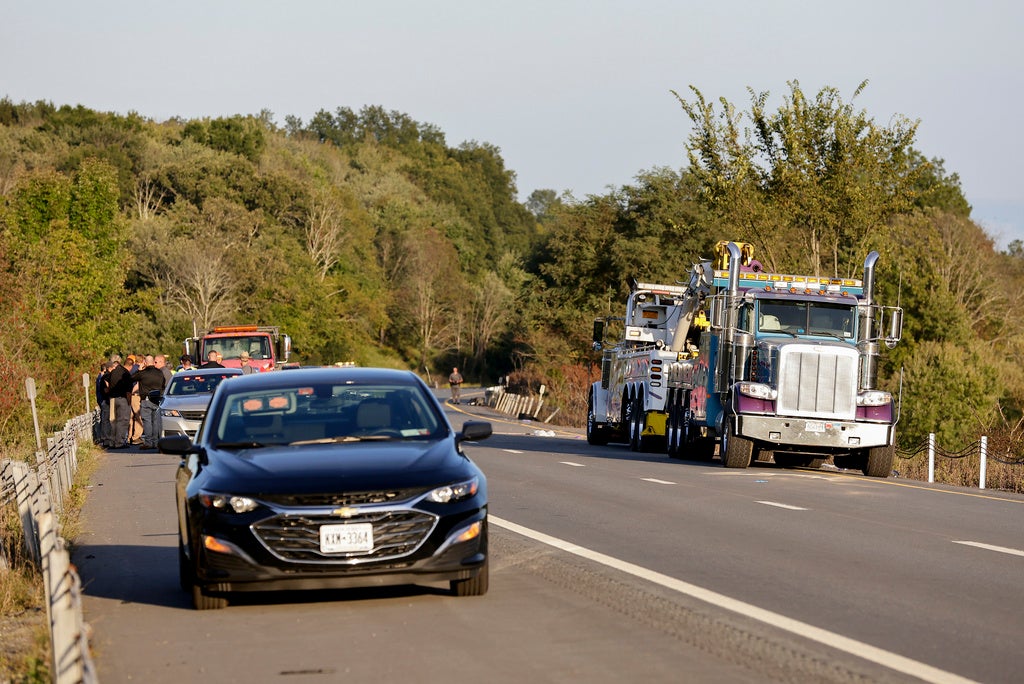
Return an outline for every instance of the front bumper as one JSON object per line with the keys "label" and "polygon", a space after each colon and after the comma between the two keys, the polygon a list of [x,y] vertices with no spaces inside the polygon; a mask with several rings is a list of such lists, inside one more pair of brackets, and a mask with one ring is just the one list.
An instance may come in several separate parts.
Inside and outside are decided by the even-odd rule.
{"label": "front bumper", "polygon": [[[195,581],[210,592],[235,592],[302,589],[330,589],[411,584],[425,582],[472,579],[483,568],[487,559],[487,527],[485,510],[478,510],[473,514],[456,522],[446,518],[430,532],[413,551],[401,556],[386,556],[378,558],[342,557],[331,559],[291,561],[283,558],[266,544],[253,529],[259,521],[243,531],[236,528],[205,532],[217,540],[221,553],[204,547],[197,550],[200,560],[196,567]],[[456,541],[459,535],[475,523],[481,523],[480,534],[466,541]]]}
{"label": "front bumper", "polygon": [[736,435],[793,450],[815,450],[820,449],[840,451],[885,446],[893,442],[894,425],[886,423],[869,423],[852,421],[822,420],[803,418],[741,414],[736,416]]}

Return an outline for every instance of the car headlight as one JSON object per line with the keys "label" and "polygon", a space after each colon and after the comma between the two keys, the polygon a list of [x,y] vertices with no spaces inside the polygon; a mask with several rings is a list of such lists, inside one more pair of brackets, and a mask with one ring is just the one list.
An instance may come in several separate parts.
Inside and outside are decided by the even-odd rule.
{"label": "car headlight", "polygon": [[201,492],[199,496],[200,501],[204,507],[217,510],[232,511],[236,513],[242,513],[251,511],[258,507],[258,503],[254,500],[248,497],[233,495],[212,493],[208,492]]}
{"label": "car headlight", "polygon": [[860,393],[857,395],[857,406],[882,406],[892,403],[892,396],[890,392],[878,390],[872,390]]}
{"label": "car headlight", "polygon": [[180,417],[180,411],[173,409],[161,409],[160,412],[162,417]]}
{"label": "car headlight", "polygon": [[742,394],[749,397],[757,399],[773,401],[777,398],[777,391],[766,384],[750,382],[740,382],[738,386],[738,391]]}
{"label": "car headlight", "polygon": [[427,497],[430,501],[441,503],[446,503],[453,502],[469,498],[475,495],[479,488],[479,481],[477,476],[469,480],[436,488],[429,493]]}

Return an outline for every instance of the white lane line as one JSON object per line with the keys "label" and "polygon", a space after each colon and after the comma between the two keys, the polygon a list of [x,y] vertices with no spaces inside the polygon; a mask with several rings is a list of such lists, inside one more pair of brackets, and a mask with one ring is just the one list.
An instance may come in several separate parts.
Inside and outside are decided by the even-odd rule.
{"label": "white lane line", "polygon": [[663,480],[654,478],[638,478],[645,481],[658,484],[673,485],[677,484],[677,483],[670,481]]}
{"label": "white lane line", "polygon": [[953,543],[994,551],[1006,554],[1020,556],[1024,557],[1024,550],[1015,549],[1011,548],[992,545],[978,542],[968,541],[955,541],[954,539]]}
{"label": "white lane line", "polygon": [[785,509],[789,510],[802,511],[810,510],[807,508],[775,502],[769,501],[756,501],[756,503]]}
{"label": "white lane line", "polygon": [[519,454],[525,453],[523,451],[510,449],[503,449],[506,453]]}
{"label": "white lane line", "polygon": [[574,467],[585,467],[585,465],[583,464],[572,462],[567,461],[563,461],[559,463],[566,465]]}
{"label": "white lane line", "polygon": [[973,681],[963,677],[844,636],[732,598],[648,569],[568,542],[494,516],[488,515],[489,522],[508,530],[561,550],[654,583],[705,602],[842,651],[902,673],[936,684],[967,684]]}

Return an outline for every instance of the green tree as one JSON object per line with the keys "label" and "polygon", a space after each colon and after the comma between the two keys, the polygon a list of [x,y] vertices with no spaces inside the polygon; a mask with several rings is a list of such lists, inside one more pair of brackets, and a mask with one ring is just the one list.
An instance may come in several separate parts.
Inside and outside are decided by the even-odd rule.
{"label": "green tree", "polygon": [[[720,218],[723,227],[736,231],[730,238],[747,240],[761,246],[766,266],[819,274],[852,274],[858,270],[869,234],[911,207],[920,167],[910,164],[911,148],[918,123],[896,116],[887,127],[878,126],[867,113],[842,100],[837,90],[826,86],[811,101],[793,80],[780,108],[772,113],[766,107],[769,94],[752,92],[750,114],[740,113],[731,103],[721,100],[723,110],[720,116],[699,90],[690,87],[696,99],[689,101],[675,94],[695,128],[687,144],[691,172],[696,176],[701,198]],[[854,100],[867,85],[866,81],[854,92]]]}

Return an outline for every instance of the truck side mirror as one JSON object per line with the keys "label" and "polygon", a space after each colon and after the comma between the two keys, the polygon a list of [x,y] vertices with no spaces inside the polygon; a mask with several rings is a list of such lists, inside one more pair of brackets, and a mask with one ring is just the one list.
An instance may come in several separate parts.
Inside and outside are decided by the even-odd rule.
{"label": "truck side mirror", "polygon": [[903,312],[902,308],[892,308],[890,316],[890,321],[889,332],[885,339],[886,348],[893,349],[900,340],[902,335],[902,328]]}
{"label": "truck side mirror", "polygon": [[593,335],[594,349],[599,350],[604,337],[604,321],[600,319],[595,319],[593,326]]}

